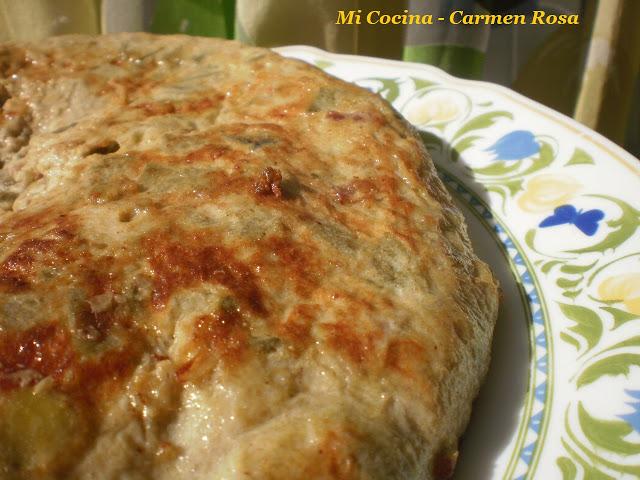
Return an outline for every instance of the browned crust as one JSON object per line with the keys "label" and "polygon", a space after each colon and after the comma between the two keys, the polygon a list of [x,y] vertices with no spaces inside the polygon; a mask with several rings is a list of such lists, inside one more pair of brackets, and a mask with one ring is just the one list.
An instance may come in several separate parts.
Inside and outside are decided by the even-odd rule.
{"label": "browned crust", "polygon": [[[235,401],[248,405],[243,416],[217,407],[237,423],[233,435],[225,433],[210,462],[197,471],[204,475],[233,458],[254,458],[245,438],[263,435],[260,427],[298,410],[286,402],[303,401],[311,419],[335,400],[350,414],[332,418],[313,451],[282,441],[298,461],[289,473],[262,457],[261,478],[300,478],[318,470],[313,478],[445,478],[453,468],[454,446],[467,421],[472,400],[486,371],[497,306],[497,286],[488,269],[472,252],[463,221],[439,179],[420,140],[404,120],[380,98],[301,63],[261,50],[210,39],[127,34],[102,37],[59,37],[40,44],[0,45],[0,68],[3,97],[0,134],[15,147],[0,151],[5,202],[0,224],[0,413],[20,390],[61,393],[98,440],[52,460],[10,460],[0,448],[0,470],[16,478],[86,476],[103,461],[108,467],[179,478],[176,461],[188,462],[205,452],[208,445],[178,444],[187,406],[179,391],[206,391],[215,382],[237,390],[259,378],[279,400],[265,406],[259,396],[239,393]],[[120,428],[147,428],[146,441],[108,463],[100,439],[116,435],[113,410],[144,383],[172,393],[158,396],[144,394],[117,416]],[[0,441],[11,442],[15,432],[0,423]],[[360,393],[383,400],[377,408],[359,398]],[[388,465],[379,470],[370,452],[383,456]],[[314,380],[321,373],[333,381]],[[28,314],[35,301],[38,314]],[[158,451],[182,454],[155,456]]]}

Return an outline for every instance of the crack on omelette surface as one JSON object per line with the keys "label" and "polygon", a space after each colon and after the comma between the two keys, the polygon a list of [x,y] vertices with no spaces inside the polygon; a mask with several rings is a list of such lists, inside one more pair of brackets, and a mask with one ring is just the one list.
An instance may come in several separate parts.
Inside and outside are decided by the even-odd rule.
{"label": "crack on omelette surface", "polygon": [[314,68],[267,51],[212,39],[125,34],[100,37],[56,37],[43,44],[0,44],[0,342],[0,477],[10,479],[158,478],[291,479],[436,479],[451,475],[459,439],[486,368],[497,307],[497,286],[489,270],[472,252],[462,218],[439,180],[419,139],[388,104],[375,95],[335,79]]}

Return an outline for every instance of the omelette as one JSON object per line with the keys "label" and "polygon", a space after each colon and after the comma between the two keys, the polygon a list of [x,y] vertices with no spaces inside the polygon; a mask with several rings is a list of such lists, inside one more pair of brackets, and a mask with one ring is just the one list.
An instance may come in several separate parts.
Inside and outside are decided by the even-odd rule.
{"label": "omelette", "polygon": [[489,268],[474,255],[463,218],[436,174],[432,161],[414,130],[380,96],[270,51],[223,40],[138,33],[101,36],[61,36],[34,43],[0,44],[0,479],[21,479],[419,480],[449,479],[455,467],[459,441],[489,363],[492,336],[498,308],[498,286]]}

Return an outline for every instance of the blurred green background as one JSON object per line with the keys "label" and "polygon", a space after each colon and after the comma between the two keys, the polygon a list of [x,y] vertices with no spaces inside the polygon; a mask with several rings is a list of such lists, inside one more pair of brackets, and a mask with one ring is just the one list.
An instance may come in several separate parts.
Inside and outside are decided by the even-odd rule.
{"label": "blurred green background", "polygon": [[[313,45],[330,51],[409,60],[435,65],[457,76],[486,80],[504,85],[578,120],[608,137],[635,155],[640,157],[640,29],[636,26],[640,15],[640,0],[255,0],[0,0],[0,40],[27,40],[67,33],[99,33],[126,31],[145,31],[235,38],[246,43],[268,47],[297,44]],[[451,11],[460,9],[468,13],[512,13],[529,15],[540,8],[550,14],[580,14],[580,26],[542,25],[485,25],[467,26],[442,23],[431,25],[335,25],[338,9],[380,9],[387,13],[402,13],[405,8],[412,13],[427,13],[447,17]]]}

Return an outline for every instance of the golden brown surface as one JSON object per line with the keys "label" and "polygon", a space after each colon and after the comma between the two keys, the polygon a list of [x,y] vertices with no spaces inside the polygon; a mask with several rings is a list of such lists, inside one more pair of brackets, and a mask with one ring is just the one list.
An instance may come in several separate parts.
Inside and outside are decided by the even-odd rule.
{"label": "golden brown surface", "polygon": [[462,219],[439,180],[421,143],[392,109],[378,97],[299,62],[284,59],[268,51],[210,39],[124,34],[97,38],[77,36],[52,38],[39,45],[0,45],[0,203],[0,477],[10,479],[68,478],[73,479],[426,479],[447,477],[454,466],[458,439],[467,422],[472,401],[487,368],[498,290],[489,270],[472,253]]}

